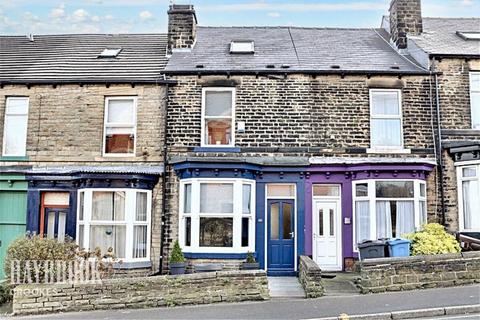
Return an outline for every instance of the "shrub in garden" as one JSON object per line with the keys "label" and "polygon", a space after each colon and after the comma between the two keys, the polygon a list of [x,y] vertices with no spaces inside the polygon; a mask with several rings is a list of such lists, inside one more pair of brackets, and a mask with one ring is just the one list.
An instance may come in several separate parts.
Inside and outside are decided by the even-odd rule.
{"label": "shrub in garden", "polygon": [[[26,261],[72,261],[75,259],[78,246],[70,239],[66,239],[63,243],[59,242],[55,239],[43,238],[37,235],[26,235],[25,237],[19,238],[10,244],[5,260],[4,268],[7,279],[11,277],[11,266],[14,261],[20,268],[20,274],[25,274],[24,266]],[[39,281],[43,282],[46,273],[45,266],[40,264],[38,267],[39,269]],[[31,273],[35,275],[35,271]]]}
{"label": "shrub in garden", "polygon": [[171,254],[170,259],[170,263],[181,263],[185,262],[185,258],[181,248],[178,241],[179,240],[175,241]]}
{"label": "shrub in garden", "polygon": [[252,252],[250,251],[248,251],[246,257],[246,263],[255,263],[256,261],[254,256]]}
{"label": "shrub in garden", "polygon": [[[11,243],[7,251],[4,268],[7,279],[11,278],[12,272],[16,272],[13,277],[15,283],[21,283],[34,282],[43,283],[47,280],[50,281],[60,281],[61,276],[65,276],[69,280],[71,275],[75,280],[78,277],[83,280],[93,280],[96,274],[101,279],[106,278],[112,275],[114,270],[114,263],[121,262],[116,260],[112,247],[104,254],[99,247],[92,251],[84,250],[80,250],[77,244],[70,238],[66,239],[65,242],[60,242],[55,239],[43,237],[27,234],[26,236],[18,239]],[[77,266],[77,270],[72,270],[73,263]],[[88,270],[92,270],[98,271],[95,275]],[[11,270],[12,266],[12,261],[16,270]]]}
{"label": "shrub in garden", "polygon": [[454,236],[446,232],[444,227],[437,223],[430,223],[424,225],[420,231],[404,235],[404,237],[412,241],[411,248],[411,255],[428,255],[460,252],[461,248]]}
{"label": "shrub in garden", "polygon": [[11,300],[12,299],[11,288],[7,281],[0,281],[0,305]]}

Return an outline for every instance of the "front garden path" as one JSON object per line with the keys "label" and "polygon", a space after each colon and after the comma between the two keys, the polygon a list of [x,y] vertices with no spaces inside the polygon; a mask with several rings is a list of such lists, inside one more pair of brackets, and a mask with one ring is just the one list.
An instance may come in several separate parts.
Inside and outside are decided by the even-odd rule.
{"label": "front garden path", "polygon": [[324,287],[324,296],[344,296],[359,295],[361,290],[355,285],[356,281],[359,277],[359,273],[333,272],[323,272],[322,275],[322,283]]}
{"label": "front garden path", "polygon": [[268,277],[268,286],[271,298],[305,298],[305,293],[297,277],[293,276],[289,277]]}

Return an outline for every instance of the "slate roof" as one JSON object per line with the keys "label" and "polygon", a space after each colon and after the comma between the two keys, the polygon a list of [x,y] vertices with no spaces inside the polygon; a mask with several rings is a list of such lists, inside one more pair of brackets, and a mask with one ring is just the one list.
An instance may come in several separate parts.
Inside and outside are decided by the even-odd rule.
{"label": "slate roof", "polygon": [[413,41],[416,45],[427,53],[434,55],[457,55],[461,56],[474,55],[480,56],[480,41],[476,40],[465,40],[456,34],[457,31],[475,31],[480,32],[480,18],[423,18],[423,33],[418,36],[409,36],[409,40]]}
{"label": "slate roof", "polygon": [[432,158],[423,158],[413,157],[397,158],[375,157],[311,157],[309,160],[311,164],[340,164],[351,165],[367,163],[390,164],[419,164],[436,165],[436,160]]}
{"label": "slate roof", "polygon": [[272,156],[250,157],[200,157],[190,156],[192,157],[184,156],[172,156],[169,162],[172,164],[176,164],[186,162],[193,162],[218,163],[216,162],[225,163],[242,163],[255,165],[274,166],[309,166],[309,161],[308,157],[302,157],[284,156],[280,157]]}
{"label": "slate roof", "polygon": [[[198,27],[196,43],[191,52],[175,51],[167,64],[166,72],[184,72],[243,71],[250,72],[254,71],[285,72],[316,72],[320,71],[336,73],[342,72],[371,73],[424,73],[424,71],[396,52],[384,38],[388,36],[383,29],[342,29],[320,28],[276,27]],[[229,49],[231,40],[253,40],[255,45],[255,54],[231,54]],[[272,63],[276,68],[266,68]],[[203,68],[196,67],[203,64]]]}
{"label": "slate roof", "polygon": [[[26,36],[0,36],[0,82],[4,83],[9,82],[62,82],[77,81],[94,82],[98,81],[123,82],[154,82],[163,78],[162,71],[167,63],[166,54],[167,34],[68,34],[66,35],[34,35],[34,41],[30,41]],[[116,58],[98,58],[98,55],[106,48],[123,48]]]}
{"label": "slate roof", "polygon": [[26,172],[29,174],[62,174],[85,173],[97,173],[120,174],[142,174],[161,175],[164,171],[164,167],[162,166],[131,165],[133,166],[73,166],[51,167],[34,167]]}

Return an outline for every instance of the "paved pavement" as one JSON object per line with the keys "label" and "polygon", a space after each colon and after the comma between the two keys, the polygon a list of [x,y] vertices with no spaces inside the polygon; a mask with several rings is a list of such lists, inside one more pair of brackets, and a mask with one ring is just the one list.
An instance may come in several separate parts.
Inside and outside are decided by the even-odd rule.
{"label": "paved pavement", "polygon": [[422,318],[422,320],[476,320],[480,319],[480,314],[473,314],[469,315],[465,315],[449,316],[440,317],[430,318]]}
{"label": "paved pavement", "polygon": [[[114,310],[50,315],[33,317],[15,317],[14,320],[27,319],[72,319],[77,320],[100,319],[139,319],[143,320],[150,319],[310,319],[333,316],[337,316],[342,313],[353,314],[368,314],[395,311],[478,304],[480,303],[480,286],[471,286],[421,290],[371,295],[351,296],[328,296],[317,299],[274,299],[264,302],[255,302],[232,304],[219,304],[204,306],[196,306],[134,310]],[[461,320],[458,316],[445,319]],[[472,320],[467,316],[466,320]]]}

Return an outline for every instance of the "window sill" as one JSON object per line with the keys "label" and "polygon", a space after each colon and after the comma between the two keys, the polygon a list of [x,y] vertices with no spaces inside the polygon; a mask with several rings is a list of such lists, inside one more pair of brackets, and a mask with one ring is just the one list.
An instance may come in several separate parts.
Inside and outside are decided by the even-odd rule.
{"label": "window sill", "polygon": [[136,155],[132,153],[133,154],[103,154],[102,157],[107,158],[132,158],[136,157]]}
{"label": "window sill", "polygon": [[13,161],[11,162],[18,161],[27,161],[29,160],[27,156],[1,156],[0,159],[0,161]]}
{"label": "window sill", "polygon": [[247,252],[243,253],[210,253],[184,252],[184,254],[185,258],[190,259],[246,259]]}
{"label": "window sill", "polygon": [[194,152],[211,152],[216,153],[238,153],[241,151],[239,147],[195,147],[194,150]]}
{"label": "window sill", "polygon": [[119,262],[114,263],[114,269],[134,269],[147,268],[151,268],[152,264],[150,260],[146,260],[144,261],[136,261],[117,263]]}
{"label": "window sill", "polygon": [[369,148],[366,150],[367,154],[411,154],[411,149],[393,149],[373,148]]}

